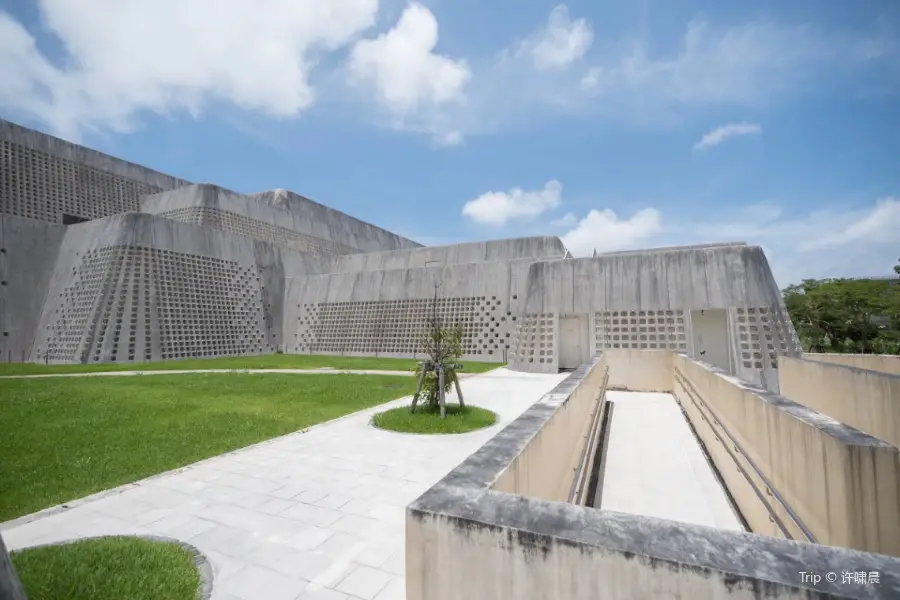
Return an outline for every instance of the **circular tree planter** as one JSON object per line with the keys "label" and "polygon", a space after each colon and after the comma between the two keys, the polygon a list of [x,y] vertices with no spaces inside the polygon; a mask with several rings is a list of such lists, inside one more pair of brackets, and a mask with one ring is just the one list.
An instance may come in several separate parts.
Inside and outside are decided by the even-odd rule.
{"label": "circular tree planter", "polygon": [[442,419],[438,407],[427,405],[418,407],[414,413],[410,413],[407,405],[376,414],[372,420],[374,426],[381,429],[407,433],[422,434],[455,434],[466,433],[495,425],[498,415],[488,410],[468,405],[464,407],[454,404],[447,404],[446,409],[446,418]]}

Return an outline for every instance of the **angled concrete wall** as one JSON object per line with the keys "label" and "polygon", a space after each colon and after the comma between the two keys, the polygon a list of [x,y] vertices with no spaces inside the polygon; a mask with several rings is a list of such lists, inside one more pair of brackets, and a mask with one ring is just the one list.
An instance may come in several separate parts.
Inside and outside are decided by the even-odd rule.
{"label": "angled concrete wall", "polygon": [[210,184],[199,184],[149,196],[141,200],[141,211],[230,233],[250,236],[263,241],[300,251],[331,254],[346,254],[411,247],[416,243],[300,197],[290,202],[271,203],[265,195],[246,196]]}
{"label": "angled concrete wall", "polygon": [[38,329],[41,335],[34,341],[33,360],[51,362],[127,362],[266,353],[274,351],[280,343],[283,290],[283,250],[249,238],[197,227],[146,214],[128,213],[68,227],[56,266]]}
{"label": "angled concrete wall", "polygon": [[836,364],[786,357],[779,359],[779,373],[781,394],[792,400],[869,434],[900,447],[900,374],[897,375]]}
{"label": "angled concrete wall", "polygon": [[804,353],[803,358],[814,361],[841,365],[863,369],[878,371],[896,375],[900,375],[900,356],[892,355],[852,354],[824,353]]}
{"label": "angled concrete wall", "polygon": [[0,214],[0,362],[25,362],[29,359],[53,273],[66,230],[65,226],[42,222],[30,219]]}
{"label": "angled concrete wall", "polygon": [[139,209],[140,196],[185,185],[189,182],[118,159],[0,119],[0,213],[14,215],[54,223],[62,223],[64,214],[86,219],[92,219]]}

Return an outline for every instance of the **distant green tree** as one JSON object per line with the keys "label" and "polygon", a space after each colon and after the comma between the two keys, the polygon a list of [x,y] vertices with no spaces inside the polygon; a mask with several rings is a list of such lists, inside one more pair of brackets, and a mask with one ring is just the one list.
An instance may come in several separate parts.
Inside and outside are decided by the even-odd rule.
{"label": "distant green tree", "polygon": [[900,285],[890,280],[864,280],[829,279],[825,280],[806,280],[800,284],[790,286],[783,291],[784,301],[805,350],[819,352],[900,353]]}
{"label": "distant green tree", "polygon": [[900,275],[900,258],[898,258],[898,264],[896,265],[894,265],[893,269],[896,274]]}

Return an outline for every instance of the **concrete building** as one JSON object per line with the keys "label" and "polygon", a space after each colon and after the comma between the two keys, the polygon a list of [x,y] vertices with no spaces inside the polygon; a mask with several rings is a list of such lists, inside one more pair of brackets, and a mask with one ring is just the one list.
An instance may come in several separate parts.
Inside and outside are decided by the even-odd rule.
{"label": "concrete building", "polygon": [[4,361],[79,362],[130,362],[275,352],[416,357],[426,315],[438,284],[438,311],[444,321],[464,326],[465,360],[509,362],[513,369],[538,372],[573,369],[606,348],[681,350],[757,383],[776,383],[777,356],[799,354],[795,336],[762,250],[737,243],[606,254],[575,260],[557,237],[521,238],[429,248],[283,189],[250,196],[165,175],[7,122],[0,122],[0,271],[3,280],[0,355]]}

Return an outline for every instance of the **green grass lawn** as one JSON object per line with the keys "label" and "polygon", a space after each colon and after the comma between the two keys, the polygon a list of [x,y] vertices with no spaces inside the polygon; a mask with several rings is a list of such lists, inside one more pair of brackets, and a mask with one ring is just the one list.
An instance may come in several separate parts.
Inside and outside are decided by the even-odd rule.
{"label": "green grass lawn", "polygon": [[413,393],[417,384],[414,377],[370,375],[253,375],[233,373],[137,376],[131,377],[0,380],[0,522],[300,429]]}
{"label": "green grass lawn", "polygon": [[410,414],[408,406],[400,407],[376,414],[373,418],[373,423],[376,427],[400,432],[426,434],[450,434],[463,433],[491,426],[496,422],[496,414],[484,409],[470,406],[462,407],[456,404],[446,404],[446,418],[440,419],[439,408],[428,406],[417,408],[415,413]]}
{"label": "green grass lawn", "polygon": [[[320,355],[269,354],[270,355],[165,361],[144,363],[106,363],[47,365],[30,363],[0,363],[0,375],[12,375],[117,371],[128,370],[170,370],[209,369],[273,369],[282,368],[299,369],[329,367],[340,369],[386,370],[414,370],[418,360],[391,358],[327,356]],[[499,363],[486,363],[466,362],[462,373],[480,373],[504,366]]]}
{"label": "green grass lawn", "polygon": [[199,596],[200,576],[190,551],[176,544],[128,537],[112,537],[85,540],[59,545],[32,548],[12,553],[11,558],[29,600],[195,600]]}

